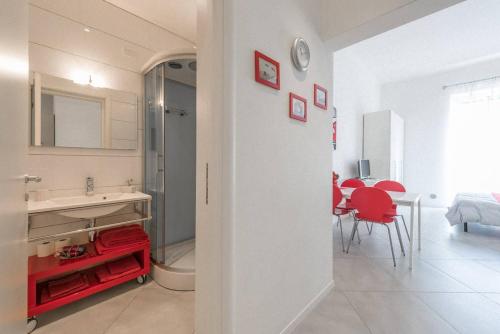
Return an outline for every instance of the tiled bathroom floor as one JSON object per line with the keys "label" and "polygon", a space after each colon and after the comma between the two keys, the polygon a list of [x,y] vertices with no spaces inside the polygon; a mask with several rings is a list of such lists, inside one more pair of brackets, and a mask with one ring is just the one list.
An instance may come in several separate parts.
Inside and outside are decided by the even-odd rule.
{"label": "tiled bathroom floor", "polygon": [[[339,229],[334,226],[334,247],[333,251],[335,288],[296,329],[294,334],[443,334],[447,333],[478,334],[500,334],[500,228],[469,225],[469,233],[463,233],[461,225],[451,229],[444,218],[444,211],[439,209],[423,209],[423,250],[415,253],[413,272],[408,271],[408,259],[399,255],[399,246],[395,244],[398,266],[393,268],[386,231],[380,227],[374,229],[374,234],[368,237],[365,226],[360,227],[362,241],[360,245],[354,243],[349,254],[343,253],[340,246]],[[153,334],[159,333],[190,334],[194,333],[194,292],[178,292],[166,290],[150,280],[142,287],[134,281],[43,315],[39,317],[40,322],[35,334],[126,334],[130,333]],[[345,221],[344,230],[347,236],[352,224]]]}
{"label": "tiled bathroom floor", "polygon": [[[440,209],[423,209],[422,251],[415,253],[413,272],[408,271],[408,260],[401,256],[397,260],[397,268],[393,268],[387,233],[382,227],[377,228],[372,236],[368,236],[365,225],[360,227],[362,241],[360,245],[354,242],[349,254],[343,253],[340,245],[339,230],[334,224],[334,271],[335,289],[306,318],[296,329],[294,334],[423,334],[461,333],[466,334],[500,334],[500,228],[469,225],[469,233],[464,233],[461,226],[451,228],[444,217],[445,211]],[[344,231],[350,232],[353,224],[345,222]],[[395,245],[395,251],[399,256],[399,244]]]}
{"label": "tiled bathroom floor", "polygon": [[164,289],[149,278],[147,283],[141,286],[134,281],[116,287],[101,293],[39,316],[39,326],[32,334],[130,334],[154,334],[163,333],[190,334],[194,333],[194,292],[178,292]]}

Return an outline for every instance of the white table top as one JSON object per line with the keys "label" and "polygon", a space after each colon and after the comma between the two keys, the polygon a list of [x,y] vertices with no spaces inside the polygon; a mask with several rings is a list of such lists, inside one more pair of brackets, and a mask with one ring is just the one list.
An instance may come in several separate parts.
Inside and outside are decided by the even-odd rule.
{"label": "white table top", "polygon": [[[388,193],[395,204],[404,205],[411,205],[416,203],[420,200],[421,196],[422,195],[417,193],[401,192],[393,192],[389,191],[386,193]],[[344,197],[349,199],[351,195],[355,188],[340,188]]]}

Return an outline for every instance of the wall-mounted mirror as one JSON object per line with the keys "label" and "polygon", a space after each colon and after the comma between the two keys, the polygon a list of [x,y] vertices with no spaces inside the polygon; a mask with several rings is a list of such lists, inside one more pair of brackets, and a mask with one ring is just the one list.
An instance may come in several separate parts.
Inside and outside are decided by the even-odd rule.
{"label": "wall-mounted mirror", "polygon": [[137,149],[138,143],[138,99],[135,94],[111,89],[95,87],[89,84],[81,85],[69,80],[39,73],[31,72],[32,91],[31,130],[31,142],[32,146],[87,148],[120,149]]}

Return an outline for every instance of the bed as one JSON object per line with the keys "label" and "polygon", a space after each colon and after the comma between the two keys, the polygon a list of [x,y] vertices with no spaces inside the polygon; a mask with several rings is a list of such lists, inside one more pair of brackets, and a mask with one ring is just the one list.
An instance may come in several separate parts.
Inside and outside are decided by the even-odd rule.
{"label": "bed", "polygon": [[464,231],[467,232],[468,228],[466,223],[476,223],[488,225],[500,226],[500,194],[494,193],[484,193],[480,194],[476,193],[459,193],[456,196],[452,205],[449,209],[445,216],[452,226],[459,224],[464,224]]}

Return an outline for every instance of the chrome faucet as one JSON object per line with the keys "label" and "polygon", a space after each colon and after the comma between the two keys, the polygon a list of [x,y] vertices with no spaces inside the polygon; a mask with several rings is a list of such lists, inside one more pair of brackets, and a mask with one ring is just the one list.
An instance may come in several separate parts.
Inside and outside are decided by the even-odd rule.
{"label": "chrome faucet", "polygon": [[86,180],[86,195],[88,196],[92,196],[94,192],[94,178],[92,177],[87,177]]}

